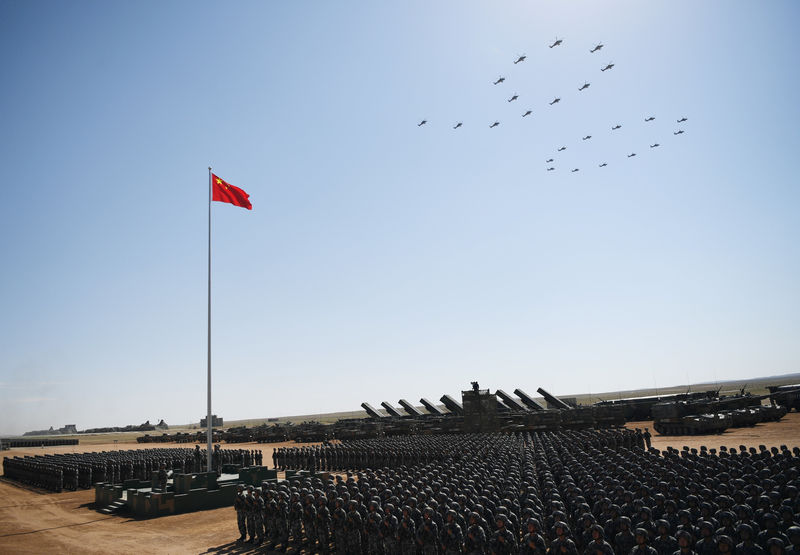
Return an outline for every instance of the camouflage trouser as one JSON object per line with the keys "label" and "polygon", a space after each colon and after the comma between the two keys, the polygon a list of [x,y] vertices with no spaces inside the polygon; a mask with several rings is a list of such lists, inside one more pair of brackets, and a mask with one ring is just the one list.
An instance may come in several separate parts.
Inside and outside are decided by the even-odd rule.
{"label": "camouflage trouser", "polygon": [[359,555],[362,551],[361,546],[361,535],[359,531],[347,532],[347,552],[355,555]]}
{"label": "camouflage trouser", "polygon": [[399,555],[399,544],[397,540],[393,538],[384,538],[383,542],[384,552],[387,555]]}
{"label": "camouflage trouser", "polygon": [[345,531],[342,529],[334,529],[334,535],[335,549],[337,553],[345,553],[347,549],[347,537]]}
{"label": "camouflage trouser", "polygon": [[327,526],[317,526],[317,538],[319,542],[319,552],[327,554],[330,540],[330,534]]}
{"label": "camouflage trouser", "polygon": [[254,522],[255,530],[257,541],[263,541],[264,531],[264,527],[263,516],[260,512],[256,512],[254,516]]}
{"label": "camouflage trouser", "polygon": [[313,546],[316,540],[316,527],[314,522],[305,520],[304,519],[303,524],[306,540]]}
{"label": "camouflage trouser", "polygon": [[274,539],[276,536],[276,519],[273,517],[266,517],[264,523],[265,521],[265,536],[269,539]]}
{"label": "camouflage trouser", "polygon": [[302,540],[302,524],[300,520],[293,520],[289,522],[289,530],[292,536],[292,540],[296,543],[300,543]]}
{"label": "camouflage trouser", "polygon": [[236,511],[237,519],[237,523],[240,534],[243,537],[245,537],[247,533],[246,517],[246,513],[243,511]]}
{"label": "camouflage trouser", "polygon": [[381,550],[381,542],[379,536],[376,534],[367,534],[367,551],[368,555],[378,555]]}
{"label": "camouflage trouser", "polygon": [[401,541],[400,546],[401,551],[402,555],[416,555],[417,547],[416,542],[412,539]]}
{"label": "camouflage trouser", "polygon": [[437,545],[433,544],[424,544],[422,547],[422,554],[425,555],[437,555]]}
{"label": "camouflage trouser", "polygon": [[249,534],[249,539],[254,539],[256,532],[255,513],[251,512],[246,513],[247,530]]}
{"label": "camouflage trouser", "polygon": [[277,538],[276,541],[278,542],[285,548],[288,542],[288,537],[289,535],[287,519],[283,518],[276,518],[276,534]]}

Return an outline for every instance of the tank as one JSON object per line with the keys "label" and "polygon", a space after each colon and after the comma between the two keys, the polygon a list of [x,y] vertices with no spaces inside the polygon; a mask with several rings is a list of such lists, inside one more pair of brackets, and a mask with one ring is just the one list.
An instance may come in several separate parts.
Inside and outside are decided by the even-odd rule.
{"label": "tank", "polygon": [[654,419],[653,427],[661,435],[693,435],[716,434],[722,433],[731,426],[731,417],[724,414],[711,413],[697,414],[695,404],[687,401],[680,401],[671,403],[659,403],[652,406],[652,412]]}

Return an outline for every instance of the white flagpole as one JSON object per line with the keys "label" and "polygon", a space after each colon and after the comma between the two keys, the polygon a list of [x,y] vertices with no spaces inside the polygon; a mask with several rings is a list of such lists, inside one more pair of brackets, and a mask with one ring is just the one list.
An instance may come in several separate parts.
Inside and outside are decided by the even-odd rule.
{"label": "white flagpole", "polygon": [[208,218],[208,300],[207,313],[208,317],[207,326],[208,331],[207,340],[207,472],[212,472],[212,420],[211,397],[211,214],[212,186],[211,167],[209,166]]}

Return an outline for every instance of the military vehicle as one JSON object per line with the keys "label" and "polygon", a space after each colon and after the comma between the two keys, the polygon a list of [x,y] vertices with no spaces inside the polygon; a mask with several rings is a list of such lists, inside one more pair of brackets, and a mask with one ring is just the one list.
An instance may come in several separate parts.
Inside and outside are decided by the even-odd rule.
{"label": "military vehicle", "polygon": [[731,416],[714,413],[704,413],[698,414],[699,407],[689,401],[676,401],[678,402],[660,403],[653,405],[651,410],[654,418],[653,427],[660,435],[689,435],[718,434],[723,432],[731,426],[732,422]]}
{"label": "military vehicle", "polygon": [[794,409],[795,411],[800,412],[800,384],[792,384],[794,385],[770,386],[767,388],[770,393],[769,397],[770,401],[773,405],[785,405],[788,411]]}

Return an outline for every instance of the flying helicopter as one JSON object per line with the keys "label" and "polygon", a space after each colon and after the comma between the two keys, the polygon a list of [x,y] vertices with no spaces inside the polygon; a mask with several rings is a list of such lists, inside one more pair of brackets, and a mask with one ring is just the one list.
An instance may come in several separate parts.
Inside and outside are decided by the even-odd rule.
{"label": "flying helicopter", "polygon": [[500,124],[500,122],[499,121],[495,121],[494,123],[489,126],[489,128],[493,128],[499,126]]}
{"label": "flying helicopter", "polygon": [[602,49],[604,45],[602,43],[598,43],[594,48],[590,50],[590,53],[593,53]]}
{"label": "flying helicopter", "polygon": [[581,139],[584,141],[592,138],[591,134],[586,136]]}
{"label": "flying helicopter", "polygon": [[617,130],[621,128],[622,126],[619,124],[616,125],[610,129],[614,130]]}
{"label": "flying helicopter", "polygon": [[604,72],[611,69],[616,65],[612,63],[608,63],[604,68],[601,68],[601,71]]}
{"label": "flying helicopter", "polygon": [[524,55],[519,56],[517,60],[515,61],[514,62],[515,65],[526,60],[526,55],[522,54]]}
{"label": "flying helicopter", "polygon": [[579,168],[573,168],[575,169],[571,170],[571,173],[574,173],[579,171]]}
{"label": "flying helicopter", "polygon": [[546,163],[552,163],[554,161],[551,157],[551,159],[546,160]]}
{"label": "flying helicopter", "polygon": [[496,85],[505,81],[505,78],[502,76],[501,76],[492,84]]}
{"label": "flying helicopter", "polygon": [[460,128],[463,124],[462,122],[458,122],[453,128],[454,130]]}
{"label": "flying helicopter", "polygon": [[427,120],[422,120],[418,125],[418,127],[425,125],[427,122]]}
{"label": "flying helicopter", "polygon": [[654,143],[656,144],[650,145],[650,148],[655,148],[660,146],[660,144],[658,143]]}
{"label": "flying helicopter", "polygon": [[688,120],[688,118],[684,117],[680,118],[682,119],[677,120],[678,123],[682,123]]}
{"label": "flying helicopter", "polygon": [[590,87],[590,83],[586,82],[577,90],[582,91]]}
{"label": "flying helicopter", "polygon": [[518,99],[518,95],[516,94],[514,94],[509,100],[508,98],[508,102],[510,102],[514,101]]}
{"label": "flying helicopter", "polygon": [[532,112],[531,110],[527,110],[522,116],[523,117],[525,117],[531,114]]}
{"label": "flying helicopter", "polygon": [[606,164],[605,162],[601,164],[597,167],[606,167],[607,165],[607,163]]}
{"label": "flying helicopter", "polygon": [[655,119],[655,117],[651,116],[646,118],[643,120],[646,122],[654,121]]}
{"label": "flying helicopter", "polygon": [[548,104],[553,105],[560,102],[561,100],[560,98],[556,97],[553,101]]}
{"label": "flying helicopter", "polygon": [[680,129],[682,130],[678,130],[678,131],[673,133],[673,135],[677,135],[685,133],[684,132],[684,130]]}
{"label": "flying helicopter", "polygon": [[629,158],[637,156],[636,155],[636,153],[632,153],[626,156]]}
{"label": "flying helicopter", "polygon": [[553,167],[549,167],[548,166],[547,171],[552,171],[556,169]]}
{"label": "flying helicopter", "polygon": [[556,39],[553,44],[549,45],[550,50],[551,49],[562,44],[563,40],[561,39],[556,38]]}
{"label": "flying helicopter", "polygon": [[568,148],[565,146],[563,146],[559,148],[558,151],[559,152],[566,150]]}

